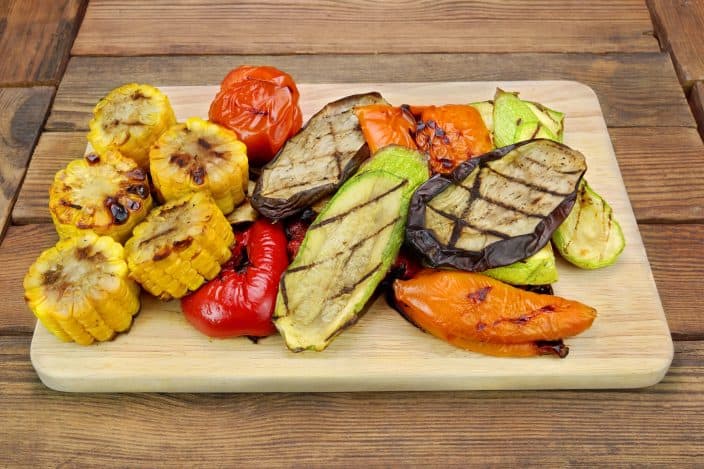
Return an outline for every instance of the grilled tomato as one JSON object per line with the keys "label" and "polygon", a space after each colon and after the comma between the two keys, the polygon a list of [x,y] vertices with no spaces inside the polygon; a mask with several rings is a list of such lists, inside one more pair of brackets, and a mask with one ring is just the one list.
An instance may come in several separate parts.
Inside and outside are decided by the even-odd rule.
{"label": "grilled tomato", "polygon": [[268,163],[288,139],[299,131],[302,125],[302,115],[298,104],[299,94],[296,85],[291,76],[273,67],[263,66],[242,66],[231,71],[222,82],[220,90],[211,104],[209,111],[209,119],[234,131],[245,144],[250,163],[257,167]]}

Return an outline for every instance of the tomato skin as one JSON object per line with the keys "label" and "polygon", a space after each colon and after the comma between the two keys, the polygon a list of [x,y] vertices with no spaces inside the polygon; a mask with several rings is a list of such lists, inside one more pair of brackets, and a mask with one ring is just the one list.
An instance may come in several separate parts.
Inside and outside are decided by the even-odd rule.
{"label": "tomato skin", "polygon": [[415,131],[416,121],[406,107],[397,107],[381,104],[372,104],[355,108],[355,114],[359,121],[366,141],[372,154],[380,148],[390,144],[396,144],[413,149],[417,147],[412,135]]}
{"label": "tomato skin", "polygon": [[237,233],[232,258],[223,267],[219,275],[191,294],[181,299],[181,306],[187,320],[198,330],[211,337],[253,336],[262,337],[274,334],[276,330],[271,319],[274,311],[280,277],[288,265],[287,242],[283,226],[279,223],[274,224],[260,217],[246,231]]}
{"label": "tomato skin", "polygon": [[231,71],[225,78],[209,109],[209,119],[234,131],[247,147],[248,159],[252,165],[263,165],[270,161],[288,139],[300,130],[302,125],[302,115],[298,104],[299,92],[291,76],[273,67],[243,66]]}

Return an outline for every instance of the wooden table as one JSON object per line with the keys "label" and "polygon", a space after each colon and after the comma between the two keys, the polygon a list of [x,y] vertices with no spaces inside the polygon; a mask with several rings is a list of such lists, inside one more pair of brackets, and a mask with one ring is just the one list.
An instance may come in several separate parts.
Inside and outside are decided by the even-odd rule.
{"label": "wooden table", "polygon": [[[519,1],[352,2],[338,3],[308,0],[282,6],[267,2],[216,4],[194,1],[129,2],[125,0],[81,1],[0,0],[1,63],[0,68],[0,227],[8,226],[0,247],[0,283],[5,291],[0,309],[0,466],[190,465],[355,465],[580,464],[702,464],[704,437],[704,322],[701,310],[704,245],[704,148],[668,50],[660,51],[647,5],[641,0],[562,1],[558,3]],[[670,372],[658,386],[634,391],[476,392],[210,395],[179,394],[73,395],[50,391],[39,382],[28,358],[34,319],[22,301],[21,279],[40,249],[56,241],[44,204],[52,174],[67,161],[82,155],[89,112],[97,99],[114,86],[130,81],[169,85],[216,84],[229,69],[241,63],[270,64],[290,72],[299,82],[573,79],[592,86],[600,100],[673,335],[676,353]]]}

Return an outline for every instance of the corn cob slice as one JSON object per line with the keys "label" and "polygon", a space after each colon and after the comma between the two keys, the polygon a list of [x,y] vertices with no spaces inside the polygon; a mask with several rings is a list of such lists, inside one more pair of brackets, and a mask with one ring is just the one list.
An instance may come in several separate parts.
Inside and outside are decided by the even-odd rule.
{"label": "corn cob slice", "polygon": [[58,172],[50,189],[49,209],[58,233],[61,239],[80,235],[86,230],[91,230],[100,235],[109,236],[119,242],[124,242],[130,235],[134,226],[144,219],[152,206],[152,202],[146,172],[139,168],[134,161],[123,156],[117,151],[109,150],[101,156],[92,153],[81,159],[72,161],[63,169]]}
{"label": "corn cob slice", "polygon": [[129,278],[123,247],[111,238],[86,231],[79,236],[61,240],[53,247],[44,251],[30,268],[24,279],[25,299],[29,307],[44,326],[62,341],[74,341],[83,345],[111,339],[118,332],[127,330],[132,325],[132,317],[139,309],[139,286]]}
{"label": "corn cob slice", "polygon": [[201,191],[167,203],[153,210],[142,223],[135,227],[132,237],[125,244],[126,255],[131,277],[138,281],[148,292],[163,299],[179,298],[196,289],[219,273],[222,264],[231,257],[230,246],[234,240],[234,235],[228,222],[209,194]]}
{"label": "corn cob slice", "polygon": [[163,132],[176,123],[175,115],[167,97],[158,89],[149,85],[132,83],[123,85],[113,90],[98,102],[93,111],[93,117],[89,124],[90,131],[87,137],[94,149],[100,154],[111,148],[115,148],[128,157],[133,159],[141,168],[147,168],[149,164],[149,148]]}
{"label": "corn cob slice", "polygon": [[204,191],[210,193],[218,206],[226,214],[232,212],[236,206],[244,200],[247,191],[248,177],[248,162],[246,154],[246,146],[239,140],[234,132],[219,125],[193,116],[184,123],[173,126],[163,134],[150,150],[150,168],[154,184],[163,202],[173,200],[193,192]]}

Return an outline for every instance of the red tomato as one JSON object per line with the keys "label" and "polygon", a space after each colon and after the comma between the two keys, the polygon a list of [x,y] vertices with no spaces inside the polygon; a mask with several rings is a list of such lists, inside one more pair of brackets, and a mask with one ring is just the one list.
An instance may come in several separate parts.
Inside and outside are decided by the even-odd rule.
{"label": "red tomato", "polygon": [[246,231],[237,233],[232,257],[223,267],[219,275],[196,291],[181,299],[181,306],[187,320],[200,331],[211,337],[250,336],[262,337],[274,334],[276,330],[271,319],[274,311],[280,277],[288,266],[287,239],[281,223],[274,224],[260,217]]}
{"label": "red tomato", "polygon": [[291,76],[272,67],[243,66],[231,71],[222,82],[220,90],[211,104],[209,111],[209,119],[236,132],[247,147],[248,159],[252,165],[262,165],[270,161],[288,139],[299,131],[302,125],[302,115],[298,105],[299,93]]}

